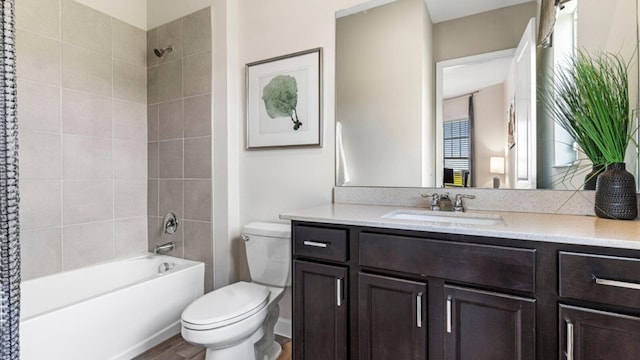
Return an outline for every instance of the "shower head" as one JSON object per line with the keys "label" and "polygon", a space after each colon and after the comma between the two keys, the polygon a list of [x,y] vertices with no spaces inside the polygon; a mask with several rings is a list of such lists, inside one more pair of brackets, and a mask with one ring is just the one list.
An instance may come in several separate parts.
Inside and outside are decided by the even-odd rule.
{"label": "shower head", "polygon": [[166,53],[172,52],[173,50],[173,46],[169,46],[162,49],[155,48],[153,51],[157,57],[161,57]]}

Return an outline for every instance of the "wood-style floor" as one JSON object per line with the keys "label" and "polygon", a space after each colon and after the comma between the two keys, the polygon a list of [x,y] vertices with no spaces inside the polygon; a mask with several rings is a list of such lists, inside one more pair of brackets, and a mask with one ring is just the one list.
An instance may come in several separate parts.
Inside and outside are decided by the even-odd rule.
{"label": "wood-style floor", "polygon": [[[199,347],[188,343],[178,334],[150,349],[144,353],[134,358],[134,360],[205,360],[205,348]],[[276,336],[276,340],[283,346],[283,351],[277,360],[291,360],[291,343],[290,339],[277,335]]]}

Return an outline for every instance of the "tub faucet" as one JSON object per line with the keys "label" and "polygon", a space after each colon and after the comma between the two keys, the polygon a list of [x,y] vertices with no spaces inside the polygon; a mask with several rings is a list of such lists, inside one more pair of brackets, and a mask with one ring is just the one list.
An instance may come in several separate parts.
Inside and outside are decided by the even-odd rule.
{"label": "tub faucet", "polygon": [[169,252],[175,249],[175,242],[173,241],[171,241],[166,243],[158,245],[155,245],[155,249],[153,253],[158,254],[162,252]]}

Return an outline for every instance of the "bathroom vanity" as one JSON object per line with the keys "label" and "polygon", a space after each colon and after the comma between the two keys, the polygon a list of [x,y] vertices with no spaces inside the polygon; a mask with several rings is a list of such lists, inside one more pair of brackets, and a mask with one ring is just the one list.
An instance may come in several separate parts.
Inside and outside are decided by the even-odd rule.
{"label": "bathroom vanity", "polygon": [[[514,213],[483,213],[453,214],[442,221],[394,218],[391,214],[398,213],[398,207],[333,204],[280,215],[292,221],[293,263],[293,338],[295,359],[471,359],[475,360],[638,359],[640,352],[640,222],[614,221],[582,216]],[[454,217],[498,220],[480,224],[457,221]]]}

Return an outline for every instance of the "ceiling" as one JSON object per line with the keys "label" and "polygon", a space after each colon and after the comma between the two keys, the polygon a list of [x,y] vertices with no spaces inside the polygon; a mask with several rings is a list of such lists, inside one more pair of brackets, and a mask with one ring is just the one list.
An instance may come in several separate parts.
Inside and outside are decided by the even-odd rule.
{"label": "ceiling", "polygon": [[500,58],[467,64],[454,66],[443,69],[443,99],[449,99],[468,94],[481,89],[504,82],[506,79],[513,57],[509,56]]}
{"label": "ceiling", "polygon": [[529,2],[533,0],[424,0],[429,10],[433,23],[437,23],[462,17],[480,13],[497,9]]}

